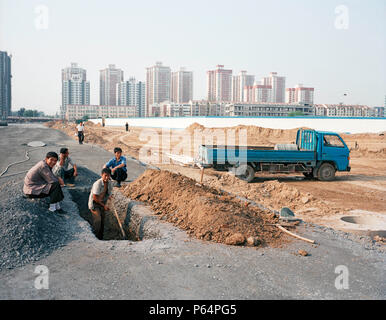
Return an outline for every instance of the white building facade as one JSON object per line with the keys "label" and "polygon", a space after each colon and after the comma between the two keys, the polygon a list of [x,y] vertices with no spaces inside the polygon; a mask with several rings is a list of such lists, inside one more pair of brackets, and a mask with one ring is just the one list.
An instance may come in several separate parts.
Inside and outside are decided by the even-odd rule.
{"label": "white building facade", "polygon": [[314,100],[314,88],[309,87],[305,87],[301,84],[299,84],[293,88],[287,88],[286,91],[286,102],[289,103],[300,103],[313,104]]}
{"label": "white building facade", "polygon": [[127,81],[121,82],[117,84],[117,102],[118,106],[136,106],[136,116],[140,117],[144,117],[146,108],[146,84],[142,81],[138,81],[137,82],[135,78],[131,78]]}
{"label": "white building facade", "polygon": [[95,119],[100,118],[121,118],[136,117],[136,106],[120,106],[86,105],[67,105],[66,113],[64,118],[69,121],[78,120],[86,117]]}
{"label": "white building facade", "polygon": [[228,102],[232,100],[232,70],[224,69],[224,65],[217,65],[216,69],[214,70],[207,71],[207,101],[226,101]]}
{"label": "white building facade", "polygon": [[285,101],[285,84],[286,78],[284,77],[278,76],[276,72],[271,72],[269,76],[262,79],[262,83],[263,85],[267,85],[272,87],[272,96],[271,101],[275,103],[284,103]]}
{"label": "white building facade", "polygon": [[245,101],[245,96],[244,98],[245,91],[246,90],[244,90],[246,86],[253,86],[253,85],[255,81],[255,76],[253,75],[249,75],[248,76],[247,71],[241,71],[237,76],[233,76],[232,85],[232,101],[235,102],[241,102]]}
{"label": "white building facade", "polygon": [[146,87],[146,109],[145,116],[151,116],[155,113],[151,110],[151,106],[158,104],[165,101],[170,101],[171,85],[171,71],[170,67],[164,66],[163,67],[162,62],[157,62],[154,66],[147,68]]}
{"label": "white building facade", "polygon": [[71,66],[66,68],[62,69],[62,96],[61,115],[64,119],[66,112],[67,106],[71,104],[90,105],[90,84],[87,80],[86,70],[81,68],[75,63],[71,63]]}
{"label": "white building facade", "polygon": [[116,68],[114,64],[110,64],[107,68],[100,71],[100,105],[117,105],[116,92],[117,84],[123,81],[124,74],[122,70]]}
{"label": "white building facade", "polygon": [[193,71],[187,71],[182,67],[180,70],[172,73],[171,78],[171,101],[177,103],[187,103],[193,99]]}

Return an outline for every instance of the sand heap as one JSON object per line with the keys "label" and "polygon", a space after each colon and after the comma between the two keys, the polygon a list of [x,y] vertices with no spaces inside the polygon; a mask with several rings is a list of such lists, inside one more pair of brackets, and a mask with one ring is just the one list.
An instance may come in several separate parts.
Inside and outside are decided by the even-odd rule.
{"label": "sand heap", "polygon": [[[90,128],[99,127],[101,125],[97,125],[90,121],[86,121],[85,124],[85,136],[84,143],[91,143],[98,144],[102,145],[107,143],[107,140],[103,138],[110,132],[105,131],[100,133],[93,130],[89,130]],[[75,135],[76,131],[76,124],[65,122],[58,121],[54,122],[51,121],[46,123],[46,126],[63,131],[68,135],[74,139],[78,139],[78,135]]]}
{"label": "sand heap", "polygon": [[265,212],[256,207],[248,205],[234,197],[217,189],[200,185],[196,181],[185,176],[167,171],[147,170],[142,176],[125,188],[124,194],[130,198],[148,203],[156,213],[175,225],[185,230],[190,234],[200,239],[229,244],[246,244],[248,238],[255,241],[254,245],[262,245],[279,246],[283,241],[281,232],[275,227],[270,224],[278,223],[278,218],[273,214]]}
{"label": "sand heap", "polygon": [[[232,127],[216,128],[207,128],[202,125],[197,123],[193,123],[184,130],[192,135],[196,132],[201,132],[206,135],[215,134],[216,130],[223,130],[226,134],[227,137],[229,131],[234,131],[236,136],[236,143],[238,143],[238,138],[241,130],[245,130],[247,133],[247,139],[248,145],[269,146],[273,146],[277,143],[294,143],[296,140],[296,135],[298,128],[288,130],[280,129],[276,129],[266,128],[250,125],[240,125]],[[308,129],[310,128],[303,127],[303,129]]]}

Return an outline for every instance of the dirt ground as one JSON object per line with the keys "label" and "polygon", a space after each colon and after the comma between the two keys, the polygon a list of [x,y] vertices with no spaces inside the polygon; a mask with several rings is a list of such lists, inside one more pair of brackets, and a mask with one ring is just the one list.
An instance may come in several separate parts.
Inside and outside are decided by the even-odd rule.
{"label": "dirt ground", "polygon": [[[328,220],[331,227],[331,217],[349,214],[354,210],[362,210],[386,215],[386,139],[384,133],[381,134],[343,134],[342,136],[351,151],[350,156],[351,172],[337,172],[336,180],[331,182],[323,182],[315,180],[305,179],[303,175],[293,174],[283,175],[258,174],[252,183],[247,183],[236,178],[228,172],[216,171],[212,169],[206,169],[202,183],[210,187],[223,190],[259,203],[267,207],[278,211],[283,207],[288,207],[296,212],[297,216],[308,222],[323,224]],[[219,128],[215,129],[205,128],[198,124],[194,124],[184,130],[169,130],[142,128],[135,127],[126,132],[124,128],[110,127],[103,127],[87,121],[85,135],[85,142],[97,144],[111,152],[115,146],[120,146],[126,154],[147,162],[152,162],[162,169],[181,174],[200,182],[201,173],[198,168],[183,166],[170,159],[170,154],[175,155],[183,152],[185,158],[196,158],[199,143],[205,142],[205,138],[215,135],[220,138],[213,140],[219,144],[233,144],[239,142],[239,136],[246,135],[247,145],[272,146],[278,143],[294,143],[297,129],[287,130],[270,129],[253,126],[239,126],[231,128]],[[75,139],[75,124],[48,123],[48,126],[64,131]],[[236,137],[235,141],[231,141],[232,133]]]}
{"label": "dirt ground", "polygon": [[184,175],[178,174],[165,170],[148,170],[135,181],[125,188],[124,194],[132,199],[148,203],[156,214],[182,229],[186,230],[188,234],[200,239],[233,245],[242,245],[246,244],[253,246],[268,245],[272,247],[283,244],[283,235],[275,226],[280,220],[272,213],[268,214],[259,208],[215,188],[200,184]]}

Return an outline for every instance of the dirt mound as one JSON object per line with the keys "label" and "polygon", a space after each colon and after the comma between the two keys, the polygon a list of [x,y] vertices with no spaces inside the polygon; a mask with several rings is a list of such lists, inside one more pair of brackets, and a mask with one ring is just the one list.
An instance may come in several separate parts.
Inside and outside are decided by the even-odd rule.
{"label": "dirt mound", "polygon": [[384,158],[386,155],[386,148],[384,148],[377,150],[370,150],[367,148],[361,148],[357,150],[351,150],[351,151],[350,155],[353,157],[360,157],[379,158]]}
{"label": "dirt mound", "polygon": [[86,127],[87,126],[89,127],[93,127],[97,126],[94,122],[90,121],[88,121],[84,123]]}
{"label": "dirt mound", "polygon": [[275,246],[281,245],[283,241],[281,232],[276,227],[267,225],[277,223],[278,219],[275,215],[264,212],[258,208],[249,205],[228,194],[211,187],[199,185],[196,181],[185,176],[167,171],[147,170],[142,176],[125,188],[124,194],[132,199],[147,202],[155,212],[166,220],[183,229],[197,238],[217,242],[240,245],[245,243],[248,238],[252,237],[257,240],[256,244]]}
{"label": "dirt mound", "polygon": [[[196,130],[203,131],[207,134],[215,133],[217,129],[225,131],[227,136],[228,131],[235,131],[237,137],[242,129],[247,132],[247,137],[248,145],[261,145],[272,146],[277,143],[281,143],[285,142],[290,143],[294,143],[296,140],[296,133],[299,128],[291,129],[278,129],[266,128],[257,126],[249,125],[240,125],[232,127],[216,128],[208,128],[202,125],[197,123],[193,123],[188,127],[185,130],[191,134],[193,134]],[[301,127],[303,129],[309,129],[311,128]]]}
{"label": "dirt mound", "polygon": [[192,124],[185,129],[187,131],[191,133],[194,133],[195,130],[201,130],[201,131],[205,129],[206,129],[205,126],[202,125],[195,122],[195,123]]}

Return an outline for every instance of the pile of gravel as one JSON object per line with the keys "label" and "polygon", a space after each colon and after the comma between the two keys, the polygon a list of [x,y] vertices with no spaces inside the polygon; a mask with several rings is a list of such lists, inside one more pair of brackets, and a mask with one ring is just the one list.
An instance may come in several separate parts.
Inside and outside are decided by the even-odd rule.
{"label": "pile of gravel", "polygon": [[[33,200],[23,198],[22,188],[23,184],[22,179],[18,179],[18,181],[8,181],[1,185],[0,214],[0,271],[6,268],[11,269],[15,267],[21,266],[32,261],[36,261],[46,256],[56,249],[63,246],[71,240],[74,239],[74,235],[82,230],[82,227],[71,219],[68,215],[61,215],[56,213],[52,213],[48,210],[49,202],[49,198]],[[70,203],[70,199],[66,199],[66,203]]]}

